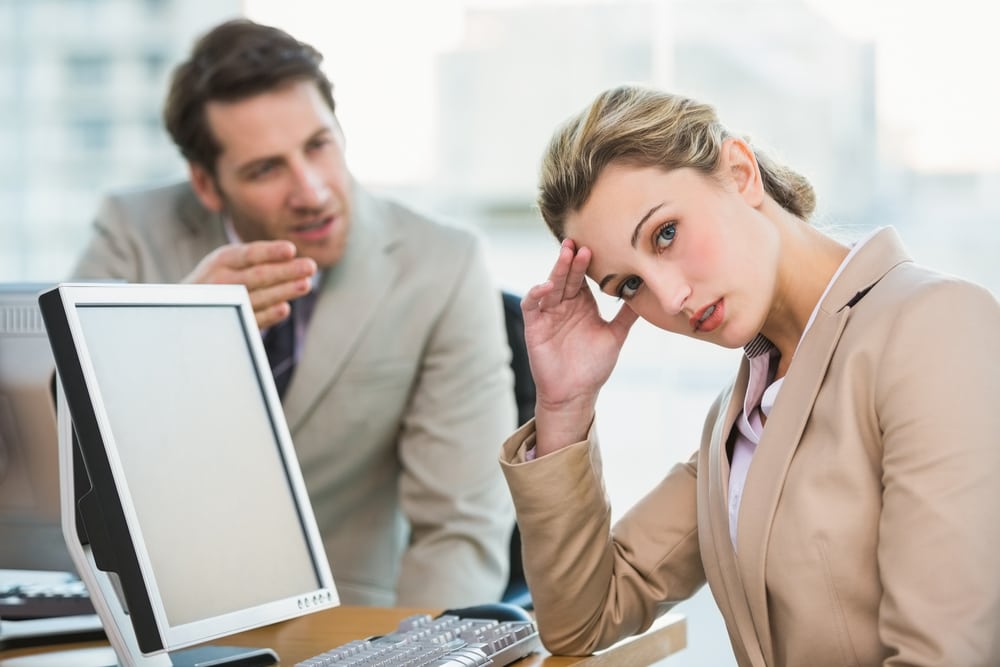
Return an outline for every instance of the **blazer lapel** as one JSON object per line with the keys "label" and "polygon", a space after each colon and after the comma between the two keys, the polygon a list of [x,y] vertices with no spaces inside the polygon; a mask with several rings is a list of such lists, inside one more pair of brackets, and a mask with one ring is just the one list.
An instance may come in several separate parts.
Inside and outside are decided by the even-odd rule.
{"label": "blazer lapel", "polygon": [[848,317],[848,309],[832,314],[820,311],[796,353],[796,358],[789,370],[756,450],[748,473],[738,519],[737,542],[739,565],[751,612],[764,655],[772,662],[773,654],[766,594],[765,563],[770,529],[787,471],[811,412],[812,407]]}
{"label": "blazer lapel", "polygon": [[[723,403],[724,413],[716,419],[708,449],[707,484],[699,487],[704,496],[699,498],[699,503],[708,508],[709,526],[700,526],[700,539],[702,543],[703,560],[707,571],[717,566],[713,584],[721,583],[721,591],[718,585],[713,585],[713,592],[720,605],[724,606],[725,616],[731,620],[730,632],[738,633],[739,640],[733,648],[744,653],[744,658],[741,662],[763,667],[764,664],[759,643],[729,533],[728,504],[728,486],[730,467],[727,452],[727,444],[737,416],[742,411],[749,374],[749,362],[744,358],[735,382]],[[705,554],[712,554],[715,558],[705,558]]]}
{"label": "blazer lapel", "polygon": [[829,365],[850,315],[850,308],[894,266],[908,259],[894,230],[888,228],[879,232],[861,248],[834,283],[825,297],[807,334],[800,343],[764,430],[748,473],[738,521],[737,542],[739,567],[757,634],[769,664],[773,657],[767,601],[765,571],[769,535],[786,475]]}
{"label": "blazer lapel", "polygon": [[303,350],[287,392],[283,406],[292,436],[329,386],[336,380],[371,320],[384,303],[384,297],[397,278],[398,268],[388,255],[396,241],[377,211],[377,202],[356,185],[353,198],[355,207],[346,253],[338,263],[326,270],[306,336]]}

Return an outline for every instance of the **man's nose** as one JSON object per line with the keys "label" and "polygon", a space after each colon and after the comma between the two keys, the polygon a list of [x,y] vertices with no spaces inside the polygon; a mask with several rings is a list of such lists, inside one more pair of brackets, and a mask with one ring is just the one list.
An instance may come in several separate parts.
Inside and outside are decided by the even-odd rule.
{"label": "man's nose", "polygon": [[318,208],[324,205],[329,197],[330,191],[325,182],[321,173],[310,165],[305,164],[293,169],[294,182],[290,202],[294,208]]}

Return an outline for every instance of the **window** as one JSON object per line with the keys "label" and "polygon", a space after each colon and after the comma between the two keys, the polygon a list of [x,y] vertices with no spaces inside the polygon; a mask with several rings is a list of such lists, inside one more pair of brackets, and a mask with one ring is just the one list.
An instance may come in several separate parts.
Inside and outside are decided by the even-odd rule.
{"label": "window", "polygon": [[100,54],[73,54],[66,57],[65,66],[67,79],[75,87],[82,89],[91,86],[106,84],[110,78],[111,59],[108,55]]}

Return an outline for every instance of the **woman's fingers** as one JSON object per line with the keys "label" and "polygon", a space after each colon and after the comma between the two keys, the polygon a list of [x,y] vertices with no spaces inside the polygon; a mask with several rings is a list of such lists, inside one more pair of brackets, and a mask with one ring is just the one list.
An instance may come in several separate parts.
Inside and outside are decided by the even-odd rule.
{"label": "woman's fingers", "polygon": [[539,308],[554,307],[563,301],[575,298],[586,285],[586,272],[592,258],[592,253],[588,248],[582,247],[578,248],[573,240],[567,238],[561,245],[559,255],[549,277],[553,289],[540,298]]}
{"label": "woman's fingers", "polygon": [[585,247],[581,247],[576,252],[570,265],[563,291],[563,299],[571,299],[576,297],[585,284],[586,272],[589,266],[592,256],[591,251]]}
{"label": "woman's fingers", "polygon": [[553,284],[551,280],[548,280],[543,283],[534,286],[527,291],[522,299],[521,303],[522,311],[526,312],[530,311],[534,311],[538,309],[540,305],[540,300],[553,289]]}
{"label": "woman's fingers", "polygon": [[556,262],[551,270],[548,282],[552,283],[552,289],[540,298],[539,308],[553,307],[561,301],[575,252],[574,243],[568,239],[562,242]]}
{"label": "woman's fingers", "polygon": [[638,319],[638,315],[626,304],[622,304],[618,312],[610,323],[611,328],[618,335],[619,339],[623,341],[633,325]]}
{"label": "woman's fingers", "polygon": [[559,254],[547,280],[531,288],[522,299],[521,305],[524,312],[554,307],[564,301],[575,298],[586,285],[586,272],[593,255],[588,248],[578,248],[570,238],[561,243]]}

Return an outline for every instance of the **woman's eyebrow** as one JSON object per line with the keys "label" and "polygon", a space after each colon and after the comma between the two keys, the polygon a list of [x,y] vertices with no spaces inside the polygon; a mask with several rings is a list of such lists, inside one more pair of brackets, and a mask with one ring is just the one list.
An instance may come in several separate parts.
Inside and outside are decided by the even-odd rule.
{"label": "woman's eyebrow", "polygon": [[649,209],[646,213],[640,220],[636,226],[631,237],[630,243],[633,248],[636,248],[639,235],[643,226],[656,211],[664,206],[667,202],[661,202]]}

